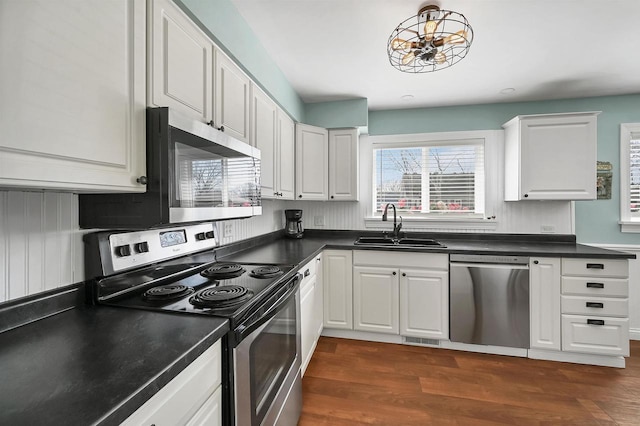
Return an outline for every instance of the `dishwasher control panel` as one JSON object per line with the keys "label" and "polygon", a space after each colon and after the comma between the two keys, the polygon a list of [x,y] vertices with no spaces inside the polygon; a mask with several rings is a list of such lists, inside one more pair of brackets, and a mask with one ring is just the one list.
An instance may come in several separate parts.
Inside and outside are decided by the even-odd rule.
{"label": "dishwasher control panel", "polygon": [[497,264],[508,264],[529,265],[529,257],[523,256],[497,255],[487,255],[465,254],[452,254],[450,257],[450,262],[455,263],[455,262]]}

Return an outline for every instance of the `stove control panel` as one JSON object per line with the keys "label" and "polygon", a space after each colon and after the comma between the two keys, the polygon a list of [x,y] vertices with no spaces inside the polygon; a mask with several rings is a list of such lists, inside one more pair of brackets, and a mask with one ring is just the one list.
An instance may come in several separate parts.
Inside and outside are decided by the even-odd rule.
{"label": "stove control panel", "polygon": [[212,223],[203,223],[203,224],[180,226],[168,228],[110,234],[108,239],[110,258],[113,273],[150,264],[204,250],[215,248],[216,240]]}

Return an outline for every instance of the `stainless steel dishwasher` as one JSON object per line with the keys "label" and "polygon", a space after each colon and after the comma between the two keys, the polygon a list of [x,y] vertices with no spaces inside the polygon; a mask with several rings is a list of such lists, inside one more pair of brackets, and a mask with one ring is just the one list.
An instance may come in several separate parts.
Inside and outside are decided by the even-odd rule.
{"label": "stainless steel dishwasher", "polygon": [[529,257],[481,255],[450,255],[450,340],[454,342],[520,348],[529,348]]}

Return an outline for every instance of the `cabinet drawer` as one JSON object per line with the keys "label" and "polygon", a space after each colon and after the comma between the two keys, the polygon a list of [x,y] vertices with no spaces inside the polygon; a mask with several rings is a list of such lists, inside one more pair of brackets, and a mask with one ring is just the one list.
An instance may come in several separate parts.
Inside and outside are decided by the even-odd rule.
{"label": "cabinet drawer", "polygon": [[613,297],[628,297],[628,279],[623,279],[592,277],[562,277],[562,294]]}
{"label": "cabinet drawer", "polygon": [[629,330],[628,319],[604,317],[587,316],[562,315],[562,347],[563,351],[606,355],[629,356]]}
{"label": "cabinet drawer", "polygon": [[219,340],[201,355],[122,423],[121,426],[134,426],[146,424],[184,424],[193,417],[219,386],[221,382],[221,344]]}
{"label": "cabinet drawer", "polygon": [[586,276],[595,277],[601,276],[612,277],[627,278],[629,273],[628,270],[628,260],[608,259],[584,259],[562,258],[562,275]]}
{"label": "cabinet drawer", "polygon": [[589,315],[611,316],[628,317],[628,298],[622,298],[587,297],[579,296],[569,296],[563,295],[561,299],[562,314]]}
{"label": "cabinet drawer", "polygon": [[449,270],[449,255],[440,253],[416,253],[384,251],[354,250],[353,255],[353,265],[360,265],[382,266],[397,267],[412,267],[428,269],[445,270]]}

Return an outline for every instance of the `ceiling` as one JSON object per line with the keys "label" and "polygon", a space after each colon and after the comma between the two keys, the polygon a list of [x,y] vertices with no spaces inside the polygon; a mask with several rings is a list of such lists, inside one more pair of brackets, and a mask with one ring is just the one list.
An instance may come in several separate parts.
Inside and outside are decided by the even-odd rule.
{"label": "ceiling", "polygon": [[[640,0],[439,0],[435,1],[397,0],[231,0],[304,102],[311,103],[368,97],[369,109],[374,110],[523,101],[640,93]],[[389,64],[386,51],[388,38],[395,27],[426,4],[436,4],[443,8],[464,14],[473,28],[474,40],[467,57],[450,68],[431,73],[411,74],[400,72]],[[516,89],[510,93],[500,94],[506,88]]]}

